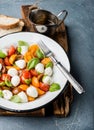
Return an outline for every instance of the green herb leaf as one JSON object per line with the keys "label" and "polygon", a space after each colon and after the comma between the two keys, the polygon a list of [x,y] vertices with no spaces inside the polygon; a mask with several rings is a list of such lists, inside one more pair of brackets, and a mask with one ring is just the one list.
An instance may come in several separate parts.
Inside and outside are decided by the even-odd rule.
{"label": "green herb leaf", "polygon": [[49,67],[53,67],[53,62],[49,61],[51,62],[49,62],[46,64],[46,68]]}
{"label": "green herb leaf", "polygon": [[14,95],[13,97],[12,95],[11,101],[17,103],[21,103],[21,99],[18,95]]}
{"label": "green herb leaf", "polygon": [[18,42],[18,46],[28,46],[30,45],[26,42],[21,40],[19,41]]}
{"label": "green herb leaf", "polygon": [[12,87],[12,85],[10,81],[10,79],[9,81],[6,77],[5,81],[5,85],[9,87]]}
{"label": "green herb leaf", "polygon": [[0,50],[0,58],[5,58],[6,56],[7,55]]}
{"label": "green herb leaf", "polygon": [[41,50],[39,48],[36,52],[36,54],[39,59],[43,59],[45,56]]}
{"label": "green herb leaf", "polygon": [[3,97],[3,93],[1,89],[0,92],[0,97]]}
{"label": "green herb leaf", "polygon": [[6,83],[2,81],[1,83],[0,81],[0,86],[4,86],[5,84]]}
{"label": "green herb leaf", "polygon": [[29,70],[33,68],[40,62],[38,58],[34,58],[32,59],[27,63],[27,67]]}
{"label": "green herb leaf", "polygon": [[31,78],[29,79],[25,79],[25,83],[29,85],[31,82]]}
{"label": "green herb leaf", "polygon": [[58,83],[54,83],[50,86],[49,90],[50,92],[54,92],[55,91],[60,90],[61,87],[60,86]]}

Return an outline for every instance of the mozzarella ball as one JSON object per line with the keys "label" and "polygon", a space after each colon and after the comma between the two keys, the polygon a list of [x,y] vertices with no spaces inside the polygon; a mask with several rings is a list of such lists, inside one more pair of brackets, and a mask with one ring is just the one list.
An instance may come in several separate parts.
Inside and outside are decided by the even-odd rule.
{"label": "mozzarella ball", "polygon": [[32,86],[31,86],[29,87],[28,87],[26,91],[27,95],[35,98],[38,97],[38,92],[36,88]]}
{"label": "mozzarella ball", "polygon": [[18,76],[13,76],[11,79],[11,81],[12,85],[16,87],[17,86],[19,85],[20,81],[20,77]]}
{"label": "mozzarella ball", "polygon": [[21,46],[21,54],[24,55],[28,50],[28,46]]}
{"label": "mozzarella ball", "polygon": [[50,85],[52,84],[52,80],[50,76],[44,76],[42,79],[43,83]]}
{"label": "mozzarella ball", "polygon": [[12,77],[16,75],[18,75],[18,71],[14,68],[10,68],[8,71],[8,74]]}
{"label": "mozzarella ball", "polygon": [[2,69],[2,64],[0,62],[0,72]]}
{"label": "mozzarella ball", "polygon": [[51,67],[47,67],[44,72],[44,76],[45,75],[51,76],[53,72]]}
{"label": "mozzarella ball", "polygon": [[3,90],[2,93],[3,91],[3,97],[8,100],[10,100],[11,99],[13,95],[11,91],[7,90]]}
{"label": "mozzarella ball", "polygon": [[24,103],[28,102],[28,99],[26,94],[24,93],[26,92],[21,91],[23,92],[18,93],[18,95],[21,99],[21,102]]}
{"label": "mozzarella ball", "polygon": [[15,63],[18,67],[22,69],[26,67],[26,63],[25,60],[17,60]]}
{"label": "mozzarella ball", "polygon": [[39,73],[44,73],[44,65],[42,63],[38,63],[35,67],[35,70]]}

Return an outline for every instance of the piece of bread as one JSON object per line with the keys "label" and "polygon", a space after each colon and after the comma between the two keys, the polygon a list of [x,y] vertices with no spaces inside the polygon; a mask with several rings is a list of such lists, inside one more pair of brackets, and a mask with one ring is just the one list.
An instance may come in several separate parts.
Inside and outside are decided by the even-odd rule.
{"label": "piece of bread", "polygon": [[18,25],[20,20],[17,18],[15,18],[7,16],[1,14],[0,17],[0,28],[5,29],[10,29],[14,28]]}
{"label": "piece of bread", "polygon": [[0,28],[0,37],[5,35],[8,34],[16,32],[18,32],[22,31],[24,24],[25,23],[21,20],[19,20],[19,22],[17,26],[13,28],[9,29],[4,29]]}

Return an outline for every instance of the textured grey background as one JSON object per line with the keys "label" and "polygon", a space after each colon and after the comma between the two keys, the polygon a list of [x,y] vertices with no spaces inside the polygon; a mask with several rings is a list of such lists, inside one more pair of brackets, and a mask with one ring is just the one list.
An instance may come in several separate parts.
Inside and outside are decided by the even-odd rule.
{"label": "textured grey background", "polygon": [[[68,28],[69,42],[70,50],[69,55],[70,53],[71,70],[73,75],[82,85],[85,89],[86,91],[87,92],[82,95],[78,95],[74,90],[74,101],[72,105],[71,110],[70,116],[66,118],[62,118],[48,117],[44,118],[24,117],[6,117],[0,116],[0,130],[49,130],[93,130],[94,128],[94,0],[42,0],[39,5],[43,8],[53,12],[54,14],[58,14],[60,10],[64,9],[68,10],[69,14],[65,22]],[[0,0],[0,14],[4,14],[16,17],[21,17],[20,9],[21,5],[26,4],[31,4],[35,2],[35,0]]]}

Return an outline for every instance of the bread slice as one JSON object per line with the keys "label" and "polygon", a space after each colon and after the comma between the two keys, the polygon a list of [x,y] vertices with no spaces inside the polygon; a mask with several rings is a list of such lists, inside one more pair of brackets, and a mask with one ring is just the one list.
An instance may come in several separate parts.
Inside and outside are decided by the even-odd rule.
{"label": "bread slice", "polygon": [[22,31],[24,24],[24,23],[21,19],[18,24],[15,28],[9,29],[4,29],[0,28],[0,37],[5,35],[8,34],[16,32],[18,32]]}
{"label": "bread slice", "polygon": [[16,27],[19,23],[19,19],[17,18],[15,18],[7,16],[1,14],[0,17],[0,28],[5,29],[11,29]]}

